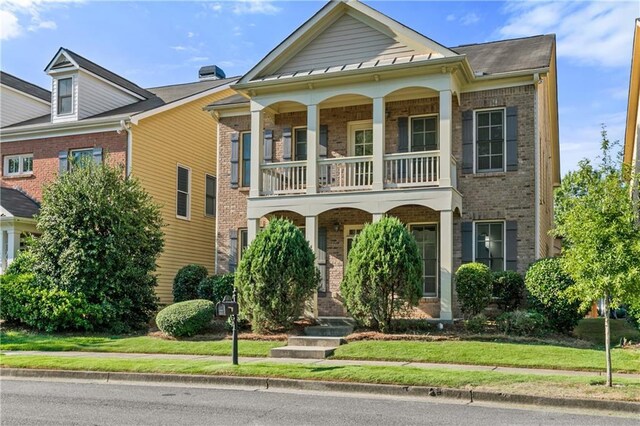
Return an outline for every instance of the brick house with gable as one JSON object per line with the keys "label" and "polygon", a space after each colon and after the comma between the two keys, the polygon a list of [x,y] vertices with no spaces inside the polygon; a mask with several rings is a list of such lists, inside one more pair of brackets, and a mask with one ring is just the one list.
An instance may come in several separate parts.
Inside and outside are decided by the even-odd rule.
{"label": "brick house with gable", "polygon": [[287,217],[304,230],[323,276],[315,304],[315,316],[346,316],[339,292],[349,248],[362,226],[386,215],[397,216],[415,236],[424,260],[423,297],[415,315],[451,321],[458,312],[452,273],[464,262],[480,261],[494,269],[524,271],[533,260],[553,254],[553,240],[548,234],[553,218],[553,188],[560,183],[555,40],[554,34],[447,48],[356,0],[329,2],[232,86],[238,94],[207,106],[218,124],[218,198],[216,240],[216,272],[234,271],[244,249],[272,216]]}

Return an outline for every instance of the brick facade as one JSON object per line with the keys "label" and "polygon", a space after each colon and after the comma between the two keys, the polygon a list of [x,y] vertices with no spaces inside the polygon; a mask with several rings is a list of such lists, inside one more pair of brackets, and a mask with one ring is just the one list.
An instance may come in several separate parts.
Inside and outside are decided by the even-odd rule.
{"label": "brick facade", "polygon": [[[462,217],[454,213],[453,234],[453,271],[461,265],[462,251],[461,222],[473,220],[499,220],[518,221],[518,270],[522,273],[535,258],[535,187],[534,146],[535,130],[534,85],[460,94],[460,103],[453,97],[452,152],[460,165],[462,158],[462,111],[472,109],[496,108],[510,106],[518,106],[518,171],[486,174],[463,174],[458,166],[458,187],[463,199]],[[230,189],[231,132],[250,131],[250,116],[220,118],[219,172],[218,176],[219,194],[217,248],[217,272],[228,271],[229,247],[229,233],[231,229],[247,228],[246,216],[248,189]],[[327,293],[318,295],[319,316],[340,316],[346,314],[340,299],[339,288],[343,273],[345,226],[362,224],[371,221],[371,214],[355,209],[333,209],[319,215],[318,226],[327,229],[328,281]],[[347,156],[347,122],[372,119],[372,104],[320,109],[320,124],[328,126],[328,157]],[[438,98],[386,102],[386,153],[397,152],[397,117],[438,113],[439,104]],[[282,161],[282,130],[286,127],[306,126],[306,112],[291,112],[265,118],[265,127],[274,131],[274,161]],[[395,216],[405,223],[439,223],[439,213],[424,207],[408,205],[391,210],[387,214]],[[440,304],[438,298],[423,298],[413,315],[423,317],[440,317]],[[304,218],[291,212],[276,212],[280,216],[290,217],[298,226],[304,226]],[[455,286],[453,296],[454,316],[459,316]]]}
{"label": "brick facade", "polygon": [[110,164],[117,164],[124,165],[126,160],[127,142],[127,136],[125,132],[119,134],[115,131],[88,134],[64,136],[2,143],[2,160],[0,167],[4,168],[4,156],[19,154],[33,154],[33,173],[28,176],[7,177],[2,170],[0,181],[2,186],[20,189],[36,200],[41,201],[43,187],[56,179],[59,174],[59,152],[67,150],[99,147],[103,148],[103,154],[108,160]]}

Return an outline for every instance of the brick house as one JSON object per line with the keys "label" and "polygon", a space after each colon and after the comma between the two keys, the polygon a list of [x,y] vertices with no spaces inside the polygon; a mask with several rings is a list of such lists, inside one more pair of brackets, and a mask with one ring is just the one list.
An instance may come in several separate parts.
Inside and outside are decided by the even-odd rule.
{"label": "brick house", "polygon": [[553,254],[553,241],[548,234],[553,218],[552,191],[560,182],[556,82],[555,35],[548,35],[447,48],[355,0],[329,2],[231,87],[238,93],[208,106],[219,126],[218,185],[217,237],[216,262],[218,273],[233,271],[247,246],[271,216],[287,217],[303,229],[315,253],[322,277],[315,304],[315,316],[346,316],[339,291],[349,248],[363,225],[387,215],[397,216],[415,236],[424,260],[423,295],[415,316],[452,320],[458,313],[452,273],[464,262],[482,261],[495,270],[509,269],[524,272],[532,261]]}
{"label": "brick house", "polygon": [[[640,173],[640,17],[635,22],[632,56],[628,100],[624,145],[624,162],[634,169],[636,173]],[[638,197],[637,187],[633,194]]]}
{"label": "brick house", "polygon": [[[216,124],[201,108],[234,93],[228,86],[237,79],[224,77],[224,73],[216,66],[202,67],[196,82],[145,89],[66,48],[60,48],[44,71],[51,77],[51,92],[3,73],[2,86],[2,127],[0,131],[2,193],[0,219],[1,272],[15,257],[26,233],[38,233],[32,216],[37,210],[24,208],[41,200],[43,187],[73,166],[73,159],[88,156],[101,163],[105,157],[110,163],[122,166],[123,172],[139,179],[145,189],[160,206],[165,226],[165,248],[158,261],[158,285],[156,292],[162,303],[170,303],[172,299],[172,281],[178,269],[190,263],[200,263],[214,270],[215,226],[216,176]],[[5,111],[25,112],[9,116]],[[30,217],[17,218],[16,214],[26,214]]]}

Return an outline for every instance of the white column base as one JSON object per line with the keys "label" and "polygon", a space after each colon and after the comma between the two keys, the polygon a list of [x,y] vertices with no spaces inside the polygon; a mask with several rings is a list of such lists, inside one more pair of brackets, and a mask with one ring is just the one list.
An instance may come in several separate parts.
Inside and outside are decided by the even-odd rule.
{"label": "white column base", "polygon": [[441,291],[440,298],[440,318],[444,320],[449,320],[453,319],[452,308],[453,299],[452,290],[453,285],[452,281],[453,277],[453,211],[449,210],[440,212],[440,287]]}
{"label": "white column base", "polygon": [[248,219],[247,222],[247,239],[248,239],[247,243],[250,244],[254,241],[258,233],[260,220],[259,218],[257,219]]}
{"label": "white column base", "polygon": [[[305,230],[306,238],[309,243],[314,255],[316,266],[317,268],[318,250],[318,223],[317,216],[306,216],[305,219]],[[310,314],[314,318],[318,318],[318,295],[316,290],[313,295],[312,305]]]}

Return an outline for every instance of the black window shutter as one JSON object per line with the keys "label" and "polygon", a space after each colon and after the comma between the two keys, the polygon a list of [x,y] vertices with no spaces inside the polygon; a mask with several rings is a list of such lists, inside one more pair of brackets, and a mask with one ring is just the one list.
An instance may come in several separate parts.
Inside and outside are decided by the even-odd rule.
{"label": "black window shutter", "polygon": [[322,158],[326,158],[328,155],[328,126],[326,125],[320,125],[319,142],[319,157]]}
{"label": "black window shutter", "polygon": [[474,160],[473,155],[473,135],[474,131],[473,126],[473,110],[462,111],[462,148],[463,154],[462,173],[473,173],[473,164]]}
{"label": "black window shutter", "polygon": [[287,127],[283,129],[283,161],[291,161],[292,155],[292,145],[291,141],[292,131],[290,127]]}
{"label": "black window shutter", "polygon": [[398,131],[398,146],[397,151],[400,153],[405,153],[409,151],[408,142],[408,117],[398,117],[397,121]]}
{"label": "black window shutter", "polygon": [[270,163],[272,162],[273,152],[273,130],[265,130],[264,133],[264,162],[266,163]]}
{"label": "black window shutter", "polygon": [[507,141],[506,155],[507,171],[516,171],[518,168],[518,154],[517,156],[518,146],[517,138],[518,134],[518,124],[517,107],[513,106],[514,107],[507,107],[506,112],[506,129]]}
{"label": "black window shutter", "polygon": [[235,272],[237,266],[238,246],[238,233],[237,229],[231,229],[230,232],[229,255],[228,269],[230,273]]}
{"label": "black window shutter", "polygon": [[466,263],[473,262],[473,222],[462,222],[461,225],[462,247],[462,263]]}
{"label": "black window shutter", "polygon": [[61,175],[67,172],[68,170],[68,152],[66,151],[60,151],[59,154],[59,174]]}
{"label": "black window shutter", "polygon": [[506,270],[517,271],[517,221],[507,221],[506,224]]}
{"label": "black window shutter", "polygon": [[324,227],[319,227],[318,230],[318,257],[317,259],[318,267],[320,271],[321,279],[318,290],[321,292],[327,292],[327,254],[326,256],[327,248],[327,229]]}
{"label": "black window shutter", "polygon": [[103,156],[103,149],[100,147],[94,147],[93,150],[93,158],[95,163],[98,164],[102,164]]}
{"label": "black window shutter", "polygon": [[234,131],[231,135],[231,176],[230,183],[232,189],[238,188],[238,170],[239,148],[239,133]]}

